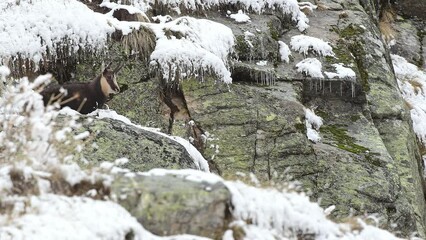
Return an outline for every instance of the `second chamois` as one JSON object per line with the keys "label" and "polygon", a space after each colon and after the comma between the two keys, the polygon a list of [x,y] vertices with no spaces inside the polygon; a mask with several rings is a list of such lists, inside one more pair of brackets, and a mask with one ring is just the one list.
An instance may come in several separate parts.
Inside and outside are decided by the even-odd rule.
{"label": "second chamois", "polygon": [[112,70],[109,64],[102,72],[102,73],[90,82],[82,83],[68,83],[61,85],[57,85],[49,86],[40,93],[43,97],[44,105],[52,104],[56,102],[60,104],[60,108],[67,106],[83,114],[87,114],[103,106],[108,99],[109,95],[118,93],[120,89],[116,81],[116,74],[122,66],[118,66],[116,69]]}

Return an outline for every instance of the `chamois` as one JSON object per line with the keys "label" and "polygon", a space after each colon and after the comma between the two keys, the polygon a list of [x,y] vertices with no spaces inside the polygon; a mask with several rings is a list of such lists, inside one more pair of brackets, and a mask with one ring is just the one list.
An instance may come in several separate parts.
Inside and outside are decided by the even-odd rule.
{"label": "chamois", "polygon": [[90,82],[82,83],[67,83],[63,85],[57,85],[49,86],[40,93],[43,97],[44,105],[46,105],[58,102],[61,108],[67,106],[83,114],[87,114],[103,106],[107,100],[110,94],[114,94],[119,93],[120,89],[117,83],[115,74],[119,71],[122,66],[118,66],[116,69],[112,70],[109,64],[100,75],[95,78]]}

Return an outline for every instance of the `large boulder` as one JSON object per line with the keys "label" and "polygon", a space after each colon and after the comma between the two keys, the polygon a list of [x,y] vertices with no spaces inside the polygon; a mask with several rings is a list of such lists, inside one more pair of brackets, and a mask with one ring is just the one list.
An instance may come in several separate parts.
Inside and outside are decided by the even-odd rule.
{"label": "large boulder", "polygon": [[[132,171],[147,171],[154,168],[183,169],[187,168],[194,169],[200,169],[199,166],[183,145],[172,139],[159,134],[154,131],[149,131],[113,118],[105,118],[101,119],[97,118],[81,116],[79,120],[81,127],[77,129],[79,133],[87,131],[89,133],[83,142],[84,146],[81,152],[75,155],[90,161],[90,164],[97,165],[105,161],[113,162],[117,159],[125,157],[129,160],[124,167]],[[57,124],[61,126],[61,120]]]}
{"label": "large boulder", "polygon": [[111,188],[112,193],[117,196],[117,202],[130,212],[148,231],[161,236],[184,234],[190,234],[207,237],[214,239],[220,239],[228,225],[232,219],[229,211],[231,196],[229,191],[222,182],[212,183],[205,181],[194,181],[170,174],[165,176],[147,175],[138,175],[134,177],[119,177],[113,184]]}

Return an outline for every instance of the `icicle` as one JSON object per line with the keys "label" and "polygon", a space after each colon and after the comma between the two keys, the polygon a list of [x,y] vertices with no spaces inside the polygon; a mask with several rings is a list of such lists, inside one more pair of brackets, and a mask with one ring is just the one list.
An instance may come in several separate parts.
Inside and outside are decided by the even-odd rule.
{"label": "icicle", "polygon": [[324,81],[322,85],[322,94],[325,95],[325,87],[326,89],[325,84],[325,80],[321,80]]}
{"label": "icicle", "polygon": [[353,82],[351,82],[351,88],[352,98],[356,97],[355,96],[355,86]]}
{"label": "icicle", "polygon": [[332,85],[330,80],[329,85],[329,90],[331,94],[332,91]]}
{"label": "icicle", "polygon": [[340,96],[343,96],[343,83],[344,82],[340,81]]}
{"label": "icicle", "polygon": [[318,81],[313,80],[315,81],[315,91],[317,94],[318,90]]}
{"label": "icicle", "polygon": [[260,36],[260,41],[261,55],[262,59],[265,59],[265,48],[263,42],[263,36]]}

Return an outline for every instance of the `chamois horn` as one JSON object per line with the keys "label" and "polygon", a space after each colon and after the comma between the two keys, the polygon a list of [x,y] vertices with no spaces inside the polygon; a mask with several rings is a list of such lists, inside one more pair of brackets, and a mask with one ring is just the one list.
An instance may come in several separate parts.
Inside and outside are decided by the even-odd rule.
{"label": "chamois horn", "polygon": [[114,70],[114,72],[113,70],[114,74],[118,73],[124,65],[125,64],[121,62]]}

